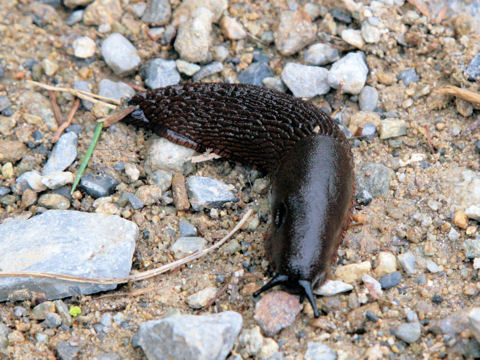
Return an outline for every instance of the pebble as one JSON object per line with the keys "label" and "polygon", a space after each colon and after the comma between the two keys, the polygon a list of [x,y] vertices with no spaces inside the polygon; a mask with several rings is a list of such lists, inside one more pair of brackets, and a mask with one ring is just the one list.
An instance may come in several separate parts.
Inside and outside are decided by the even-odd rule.
{"label": "pebble", "polygon": [[242,327],[242,318],[240,314],[230,311],[213,314],[206,314],[198,316],[188,315],[175,315],[159,320],[154,320],[142,323],[138,333],[138,342],[148,359],[159,359],[159,353],[166,358],[177,359],[194,360],[225,359],[230,352],[237,337]]}
{"label": "pebble", "polygon": [[190,13],[191,17],[179,25],[174,45],[175,50],[179,53],[181,59],[194,63],[207,61],[209,55],[208,51],[211,44],[211,36],[212,24],[214,17],[214,13],[205,7],[200,7]]}
{"label": "pebble", "polygon": [[304,53],[304,60],[306,64],[319,66],[328,64],[333,62],[339,59],[339,53],[337,49],[328,44],[321,43],[317,43],[310,46]]}
{"label": "pebble", "polygon": [[466,70],[466,74],[469,81],[475,81],[480,80],[480,53],[476,54],[478,55],[475,55],[469,64]]}
{"label": "pebble", "polygon": [[477,221],[480,221],[480,206],[474,205],[473,205],[465,209],[465,214],[468,218],[473,219]]}
{"label": "pebble", "polygon": [[116,75],[124,76],[134,72],[140,64],[141,60],[137,53],[136,49],[129,40],[119,33],[111,33],[103,42],[101,48],[101,52],[104,59],[108,66],[114,71]]}
{"label": "pebble", "polygon": [[70,208],[70,200],[59,194],[51,193],[49,194],[45,194],[41,195],[38,199],[38,204],[49,209],[51,209],[66,210]]}
{"label": "pebble", "polygon": [[[28,220],[15,220],[0,224],[0,247],[4,255],[0,260],[0,268],[6,271],[20,271],[24,270],[66,274],[96,278],[107,278],[126,277],[130,272],[132,259],[135,246],[135,240],[139,234],[137,226],[133,223],[116,216],[102,215],[76,211],[50,210]],[[114,289],[117,285],[104,285],[77,283],[73,287],[71,283],[54,279],[26,278],[16,278],[0,279],[0,302],[15,298],[15,293],[21,289],[37,292],[41,290],[49,300],[81,294],[87,294]]]}
{"label": "pebble", "polygon": [[480,308],[476,307],[471,310],[468,314],[469,327],[476,340],[480,342]]}
{"label": "pebble", "polygon": [[77,157],[77,152],[78,138],[77,134],[73,132],[64,133],[59,139],[53,148],[51,152],[45,165],[42,170],[42,175],[47,175],[51,173],[64,170],[70,166]]}
{"label": "pebble", "polygon": [[72,325],[72,319],[70,314],[69,313],[69,309],[65,303],[61,300],[54,300],[56,312],[60,315],[63,324],[69,327]]}
{"label": "pebble", "polygon": [[187,298],[187,303],[191,308],[196,309],[200,309],[204,307],[213,299],[214,299],[218,290],[216,287],[208,287],[206,288],[201,290],[191,295]]}
{"label": "pebble", "polygon": [[346,24],[350,24],[352,21],[352,17],[347,13],[337,8],[333,8],[335,9],[330,10],[330,14],[337,20]]}
{"label": "pebble", "polygon": [[53,76],[57,71],[59,67],[57,63],[47,58],[41,61],[41,65],[45,74],[48,76]]}
{"label": "pebble", "polygon": [[341,38],[347,43],[359,49],[363,48],[365,44],[363,38],[362,39],[362,34],[360,30],[348,29],[346,29],[341,32]]}
{"label": "pebble", "polygon": [[140,209],[144,207],[144,203],[138,197],[133,194],[128,192],[124,192],[120,197],[120,198],[117,203],[122,207],[126,206],[128,202],[131,205],[134,210],[136,210]]}
{"label": "pebble", "polygon": [[152,172],[160,169],[163,170],[172,170],[178,172],[183,172],[183,166],[186,161],[190,160],[195,153],[195,151],[180,145],[178,145],[163,138],[153,138],[148,150],[145,163],[148,170]]}
{"label": "pebble", "polygon": [[162,26],[168,24],[171,16],[171,6],[169,0],[153,0],[148,2],[148,5],[143,13],[142,20],[143,22],[147,23],[151,26]]}
{"label": "pebble", "polygon": [[43,185],[44,185],[50,189],[56,189],[68,184],[72,184],[74,180],[74,175],[70,172],[56,171],[43,176],[42,175],[41,181]]}
{"label": "pebble", "polygon": [[151,205],[158,203],[161,198],[162,194],[161,190],[158,186],[154,185],[143,185],[138,188],[135,194],[135,195],[143,204],[148,206]]}
{"label": "pebble", "polygon": [[[55,117],[52,110],[50,101],[48,98],[37,92],[27,90],[21,93],[17,100],[17,106],[22,109],[23,113],[28,113],[37,117],[41,119],[38,123],[34,123],[37,127],[45,124],[50,130],[55,131],[58,127],[56,123]],[[0,157],[2,152],[0,147]]]}
{"label": "pebble", "polygon": [[415,342],[419,340],[421,335],[421,327],[420,323],[416,322],[411,322],[413,323],[404,323],[398,326],[395,331],[395,336],[401,340],[405,342],[410,344]]}
{"label": "pebble", "polygon": [[78,189],[86,193],[96,199],[102,197],[108,196],[114,193],[115,189],[119,183],[116,179],[107,174],[101,175],[97,175],[87,174],[82,176],[79,184]]}
{"label": "pebble", "polygon": [[264,342],[264,338],[261,333],[260,328],[261,327],[255,326],[250,329],[246,329],[242,330],[239,336],[238,342],[240,347],[240,351],[239,352],[243,358],[256,357],[260,351],[262,347]]}
{"label": "pebble", "polygon": [[400,265],[403,269],[408,275],[412,275],[415,274],[415,265],[416,259],[413,253],[411,251],[398,255],[398,261]]}
{"label": "pebble", "polygon": [[[468,225],[468,217],[465,212],[461,211],[456,211],[453,216],[453,220],[452,218],[454,225],[455,225],[462,229],[466,229]],[[473,205],[471,206],[475,206],[477,205]]]}
{"label": "pebble", "polygon": [[242,71],[238,75],[238,81],[243,84],[250,84],[259,86],[263,86],[263,79],[271,77],[274,75],[267,62],[255,62],[251,64],[248,68]]}
{"label": "pebble", "polygon": [[12,140],[0,140],[0,163],[10,162],[14,163],[22,159],[27,152],[27,147],[21,142],[16,140],[10,141]]}
{"label": "pebble", "polygon": [[262,84],[267,88],[279,91],[284,93],[287,89],[285,85],[282,80],[274,77],[267,77],[263,79]]}
{"label": "pebble", "polygon": [[[9,187],[1,186],[0,187],[0,196],[4,196],[10,193],[10,189]],[[17,179],[18,181],[18,178]]]}
{"label": "pebble", "polygon": [[225,203],[235,201],[237,200],[229,187],[224,183],[218,180],[206,177],[198,176],[191,176],[187,178],[186,185],[188,194],[192,208],[196,211],[200,211],[205,207],[220,207]]}
{"label": "pebble", "polygon": [[364,56],[363,52],[352,52],[333,63],[328,73],[328,84],[335,89],[338,89],[341,85],[343,93],[348,93],[356,95],[360,93],[365,84],[368,72],[368,68]]}
{"label": "pebble", "polygon": [[229,16],[223,16],[220,22],[220,26],[227,39],[232,40],[239,40],[244,38],[248,35],[242,24],[235,19]]}
{"label": "pebble", "polygon": [[[441,319],[431,319],[430,324],[429,331],[435,334],[441,334],[451,336],[457,335],[464,330],[469,326],[469,321],[468,314],[465,310],[461,310],[460,312],[452,314]],[[426,309],[431,311],[431,308]]]}
{"label": "pebble", "polygon": [[13,178],[15,174],[14,175],[14,171],[13,164],[10,162],[8,162],[4,164],[3,165],[1,168],[1,173],[4,178],[7,179]]}
{"label": "pebble", "polygon": [[90,38],[86,36],[83,36],[78,38],[73,41],[72,46],[74,51],[74,55],[79,58],[86,58],[90,57],[94,55],[96,50],[96,45],[94,41]]}
{"label": "pebble", "polygon": [[353,286],[347,283],[337,280],[326,280],[324,284],[321,286],[314,289],[313,291],[315,295],[326,296],[331,296],[347,292],[353,290]]}
{"label": "pebble", "polygon": [[9,329],[6,325],[1,322],[0,323],[0,350],[6,348],[8,345],[8,335]]}
{"label": "pebble", "polygon": [[207,243],[205,239],[200,237],[179,237],[175,242],[169,249],[174,253],[174,258],[179,259],[191,254],[191,253],[205,249]]}
{"label": "pebble", "polygon": [[145,72],[145,85],[151,89],[155,89],[172,85],[175,85],[179,83],[181,79],[176,67],[176,64],[174,60],[166,60],[159,58],[157,58],[150,61],[146,67]]}
{"label": "pebble", "polygon": [[369,293],[372,298],[376,300],[380,299],[383,295],[383,293],[381,285],[376,279],[367,274],[362,275],[362,280],[368,290]]}
{"label": "pebble", "polygon": [[304,357],[305,360],[336,360],[338,357],[337,353],[325,344],[318,342],[309,342],[307,345],[307,350]]}
{"label": "pebble", "polygon": [[365,261],[361,263],[356,263],[345,265],[337,266],[337,269],[335,271],[335,277],[339,278],[347,283],[352,284],[361,280],[362,276],[367,273],[371,270],[371,265],[370,261]]}
{"label": "pebble", "polygon": [[195,73],[199,71],[201,67],[199,65],[192,63],[179,59],[178,58],[175,62],[178,71],[188,76],[193,76]]}
{"label": "pebble", "polygon": [[312,23],[309,17],[301,10],[295,11],[282,11],[279,19],[279,23],[274,35],[275,46],[280,53],[285,56],[292,55],[311,43],[316,39],[316,25]]}
{"label": "pebble", "polygon": [[135,95],[135,91],[128,85],[121,81],[117,82],[113,81],[109,79],[102,79],[98,86],[99,90],[98,95],[110,98],[121,101],[126,98],[130,98]]}
{"label": "pebble", "polygon": [[379,281],[382,287],[382,289],[388,289],[392,287],[394,287],[399,284],[402,279],[401,273],[399,271],[395,271],[395,272],[390,273],[382,277]]}
{"label": "pebble", "polygon": [[[90,92],[92,91],[92,87],[89,81],[77,80],[73,82],[73,88],[76,90],[80,90]],[[87,110],[91,110],[93,107],[93,103],[89,101],[82,99],[82,106]]]}
{"label": "pebble", "polygon": [[378,91],[373,87],[369,86],[365,86],[361,91],[359,95],[359,102],[360,110],[363,111],[374,111],[376,108],[378,104],[378,97],[379,99]]}
{"label": "pebble", "polygon": [[478,235],[477,235],[475,239],[467,239],[462,243],[462,247],[465,253],[465,256],[469,259],[473,259],[477,257],[480,257],[480,239]]}
{"label": "pebble", "polygon": [[165,170],[155,170],[150,176],[150,180],[153,184],[158,186],[162,191],[162,192],[166,192],[171,186],[173,173],[171,171]]}
{"label": "pebble", "polygon": [[83,17],[83,21],[85,25],[112,25],[116,21],[120,19],[122,15],[122,8],[120,0],[95,0],[87,6]]}
{"label": "pebble", "polygon": [[293,63],[287,63],[284,68],[281,74],[281,77],[283,81],[292,92],[295,97],[304,97],[308,98],[328,93],[330,87],[327,82],[328,70],[324,68],[320,67],[304,65]]}
{"label": "pebble", "polygon": [[35,320],[44,320],[46,317],[48,313],[53,313],[55,310],[55,306],[54,302],[50,301],[46,301],[36,306],[32,309],[31,317]]}
{"label": "pebble", "polygon": [[70,26],[72,26],[82,21],[84,13],[84,10],[78,10],[71,12],[69,16],[66,21],[66,24]]}
{"label": "pebble", "polygon": [[376,275],[376,276],[381,277],[385,275],[393,272],[397,270],[397,260],[395,256],[395,255],[390,252],[387,252],[383,251],[379,253],[377,261],[378,264],[374,271]]}
{"label": "pebble", "polygon": [[374,163],[367,163],[358,171],[357,176],[358,192],[365,190],[374,197],[382,196],[386,196],[388,194],[390,186],[390,182],[394,177],[395,174],[394,171],[382,164]]}
{"label": "pebble", "polygon": [[473,268],[476,270],[480,269],[480,258],[476,257],[477,258],[474,258],[473,264]]}
{"label": "pebble", "polygon": [[135,182],[139,179],[140,175],[140,171],[136,165],[132,163],[124,163],[124,167],[125,173],[127,176],[130,182]]}
{"label": "pebble", "polygon": [[419,78],[415,70],[410,68],[403,71],[399,74],[398,79],[402,81],[405,86],[409,86],[410,83],[419,81]]}
{"label": "pebble", "polygon": [[21,175],[16,179],[16,183],[25,189],[28,187],[37,192],[45,191],[46,187],[42,181],[42,176],[38,171],[34,170],[33,171],[29,171],[24,173]]}
{"label": "pebble", "polygon": [[1,112],[8,108],[12,105],[8,97],[6,96],[0,96],[0,112]]}
{"label": "pebble", "polygon": [[212,75],[222,71],[223,69],[223,65],[221,62],[215,61],[203,67],[197,72],[193,75],[193,79],[194,81],[198,81]]}
{"label": "pebble", "polygon": [[49,328],[55,328],[59,327],[62,323],[61,316],[55,313],[47,313],[45,319],[45,320],[42,324],[44,327]]}
{"label": "pebble", "polygon": [[381,38],[380,30],[375,26],[373,25],[367,20],[368,21],[363,21],[361,27],[361,34],[366,43],[375,44],[379,42]]}
{"label": "pebble", "polygon": [[267,293],[256,303],[254,318],[262,329],[266,336],[273,336],[283,329],[291,325],[295,320],[297,314],[301,311],[302,307],[297,296],[287,293],[287,292],[275,290]]}
{"label": "pebble", "polygon": [[212,55],[214,60],[217,61],[222,62],[226,60],[229,54],[229,49],[225,46],[221,45],[217,45],[212,48]]}
{"label": "pebble", "polygon": [[74,345],[73,345],[68,341],[61,341],[55,346],[56,354],[60,359],[61,360],[74,360],[81,349],[80,346]]}
{"label": "pebble", "polygon": [[186,221],[181,220],[180,222],[179,220],[179,230],[181,237],[192,237],[197,236],[197,231],[196,227],[192,224]]}
{"label": "pebble", "polygon": [[432,273],[436,273],[440,271],[439,267],[435,262],[430,259],[428,259],[426,263],[426,268]]}

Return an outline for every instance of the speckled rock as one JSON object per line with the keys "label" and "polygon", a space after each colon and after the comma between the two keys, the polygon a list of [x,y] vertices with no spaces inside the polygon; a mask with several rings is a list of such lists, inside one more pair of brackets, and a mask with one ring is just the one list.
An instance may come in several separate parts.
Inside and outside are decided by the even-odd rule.
{"label": "speckled rock", "polygon": [[70,200],[61,195],[53,193],[48,193],[50,194],[45,194],[41,195],[38,199],[38,203],[39,205],[49,209],[53,209],[66,210],[70,208]]}
{"label": "speckled rock", "polygon": [[381,121],[380,126],[380,139],[388,139],[406,135],[407,131],[406,122],[403,120],[392,118],[388,118]]}
{"label": "speckled rock", "polygon": [[319,66],[328,64],[339,59],[339,53],[337,49],[328,44],[320,43],[311,45],[305,52],[304,55],[304,60],[306,64]]}
{"label": "speckled rock", "polygon": [[174,254],[174,258],[178,259],[182,258],[194,252],[202,250],[206,247],[206,240],[200,237],[179,237],[171,247],[170,249]]}
{"label": "speckled rock", "polygon": [[338,89],[341,85],[343,93],[348,93],[356,95],[360,93],[365,84],[368,72],[369,71],[362,52],[350,52],[339,60],[333,63],[328,73],[328,84],[335,89]]}
{"label": "speckled rock", "polygon": [[411,252],[408,252],[398,255],[398,261],[406,273],[410,275],[415,274],[415,265],[416,259],[413,253]]}
{"label": "speckled rock", "polygon": [[153,0],[148,2],[148,5],[144,12],[142,17],[142,21],[148,23],[152,26],[160,26],[168,24],[171,14],[171,8],[169,0]]}
{"label": "speckled rock", "polygon": [[136,70],[140,64],[141,60],[136,49],[129,40],[119,33],[113,33],[103,41],[101,48],[101,52],[104,59],[107,64],[117,75],[122,76],[128,75]]}
{"label": "speckled rock", "polygon": [[16,179],[16,183],[22,187],[23,189],[30,188],[36,192],[40,192],[46,189],[46,187],[43,183],[42,180],[42,176],[38,171],[32,170],[34,171],[29,171],[24,173],[21,175]]}
{"label": "speckled rock", "polygon": [[220,26],[227,39],[234,40],[239,40],[244,38],[248,35],[242,24],[235,19],[229,16],[223,16],[220,22]]}
{"label": "speckled rock", "polygon": [[393,179],[394,175],[394,171],[381,164],[373,163],[367,163],[358,171],[357,176],[357,184],[359,192],[364,189],[368,191],[373,197],[383,196],[387,195],[390,187],[389,183]]}
{"label": "speckled rock", "polygon": [[152,172],[159,169],[166,170],[171,170],[179,172],[183,172],[183,164],[191,158],[195,154],[194,150],[175,144],[163,138],[158,138],[154,137],[151,141],[147,154],[145,163],[148,170]]}
{"label": "speckled rock", "polygon": [[276,30],[274,34],[276,49],[283,55],[292,55],[311,43],[315,40],[316,30],[316,25],[312,23],[310,17],[304,12],[300,10],[296,11],[282,11],[280,15],[278,28]]}
{"label": "speckled rock", "polygon": [[397,261],[395,255],[390,252],[383,251],[379,253],[377,261],[378,261],[378,264],[374,271],[376,275],[376,276],[381,277],[385,275],[393,272],[397,270]]}
{"label": "speckled rock", "polygon": [[41,94],[36,92],[27,90],[22,92],[18,98],[17,101],[18,106],[26,113],[37,116],[51,131],[55,131],[58,127],[51,106],[49,99]]}
{"label": "speckled rock", "polygon": [[265,294],[256,305],[254,318],[267,336],[273,336],[284,328],[290,326],[295,320],[296,316],[302,309],[298,296],[293,295],[283,291],[272,291]]}
{"label": "speckled rock", "polygon": [[22,142],[14,140],[13,141],[9,140],[0,140],[0,163],[11,162],[16,162],[21,159],[27,152],[27,148]]}
{"label": "speckled rock", "polygon": [[296,97],[312,97],[325,94],[329,91],[330,87],[327,82],[328,70],[322,67],[310,66],[293,63],[287,63],[282,72],[281,77],[283,81]]}
{"label": "speckled rock", "polygon": [[170,359],[201,360],[224,360],[230,352],[242,326],[242,316],[237,313],[228,311],[212,315],[208,314],[199,316],[187,315],[175,315],[164,319],[145,322],[141,324],[138,334],[138,343],[142,348],[147,358],[151,360]]}
{"label": "speckled rock", "polygon": [[[136,239],[139,233],[137,226],[133,223],[115,216],[100,215],[75,211],[51,210],[27,220],[10,221],[0,225],[1,236],[0,241],[0,268],[6,271],[39,271],[97,278],[123,277],[129,274]],[[0,301],[15,299],[15,293],[21,289],[45,294],[49,300],[79,294],[86,294],[113,289],[117,285],[105,285],[74,283],[52,279],[30,278],[0,278]]]}
{"label": "speckled rock", "polygon": [[122,9],[121,5],[120,0],[96,0],[88,6],[85,10],[83,18],[83,22],[87,25],[99,25],[106,24],[111,25],[114,21],[119,20],[122,15]]}
{"label": "speckled rock", "polygon": [[191,176],[187,178],[186,185],[189,198],[192,208],[196,211],[200,211],[206,207],[220,207],[225,203],[237,200],[234,195],[226,184],[215,179],[199,176]]}
{"label": "speckled rock", "polygon": [[336,352],[326,345],[322,343],[318,342],[309,342],[307,345],[307,350],[304,359],[307,360],[336,360],[338,357]]}
{"label": "speckled rock", "polygon": [[151,89],[155,89],[172,85],[177,85],[180,81],[180,75],[176,69],[176,65],[174,60],[166,60],[159,58],[157,58],[150,61],[149,62],[145,70],[145,85]]}
{"label": "speckled rock", "polygon": [[64,170],[70,166],[76,158],[77,152],[78,136],[74,132],[70,132],[62,135],[53,148],[51,152],[45,165],[42,170],[42,175],[47,175],[51,173]]}

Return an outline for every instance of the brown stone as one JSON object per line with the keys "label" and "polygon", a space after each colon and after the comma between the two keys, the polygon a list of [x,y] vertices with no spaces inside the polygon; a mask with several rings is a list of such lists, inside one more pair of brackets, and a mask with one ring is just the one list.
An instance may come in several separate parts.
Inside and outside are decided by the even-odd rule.
{"label": "brown stone", "polygon": [[180,173],[175,173],[172,178],[172,189],[173,197],[176,208],[178,211],[187,210],[190,208],[190,204],[186,188],[185,177]]}

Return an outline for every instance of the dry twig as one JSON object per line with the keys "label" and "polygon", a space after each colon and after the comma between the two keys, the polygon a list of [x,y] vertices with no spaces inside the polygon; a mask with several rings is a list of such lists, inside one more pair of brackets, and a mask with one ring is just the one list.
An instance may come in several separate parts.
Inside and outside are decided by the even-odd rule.
{"label": "dry twig", "polygon": [[62,125],[63,121],[60,108],[56,100],[56,95],[54,91],[50,90],[48,90],[48,92],[51,102],[53,110],[54,116],[56,120],[58,126]]}
{"label": "dry twig", "polygon": [[80,103],[80,99],[75,99],[74,103],[67,117],[66,121],[62,123],[56,131],[52,139],[52,143],[56,143],[67,127],[71,125],[74,116],[79,107]]}
{"label": "dry twig", "polygon": [[435,90],[435,92],[440,94],[447,95],[452,95],[460,98],[471,103],[478,104],[480,104],[480,94],[470,90],[461,88],[454,86],[448,85],[443,88]]}
{"label": "dry twig", "polygon": [[132,112],[134,111],[139,107],[132,105],[127,107],[126,107],[115,112],[104,118],[98,120],[97,122],[103,122],[103,128],[108,127],[120,121]]}

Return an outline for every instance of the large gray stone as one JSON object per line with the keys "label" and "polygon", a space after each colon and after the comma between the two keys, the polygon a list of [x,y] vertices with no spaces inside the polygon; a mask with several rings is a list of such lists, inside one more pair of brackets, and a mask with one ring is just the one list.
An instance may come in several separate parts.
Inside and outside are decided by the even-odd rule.
{"label": "large gray stone", "polygon": [[[10,221],[0,225],[0,269],[4,271],[32,271],[70,275],[92,278],[114,278],[127,276],[130,272],[133,253],[135,248],[135,241],[139,233],[137,226],[131,222],[116,216],[61,210],[51,210],[27,220]],[[114,289],[116,285],[102,285],[71,282],[53,279],[22,277],[0,278],[0,301],[15,300],[16,293],[24,289],[31,292],[44,293],[48,299],[56,299],[79,294],[87,294]]]}
{"label": "large gray stone", "polygon": [[141,60],[136,49],[129,40],[119,33],[113,33],[103,41],[101,49],[102,56],[107,64],[117,75],[122,76],[127,75],[135,71],[140,64]]}
{"label": "large gray stone", "polygon": [[242,327],[242,318],[240,314],[230,311],[216,314],[196,316],[190,315],[177,315],[159,320],[154,320],[142,323],[138,335],[138,342],[149,360],[166,360],[170,359],[197,360],[221,360],[226,358],[230,352],[237,337]]}

